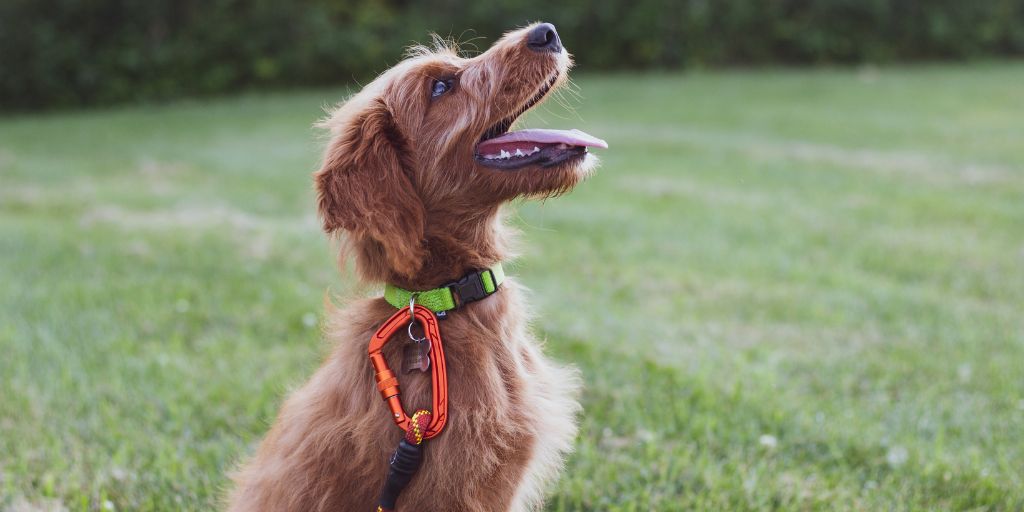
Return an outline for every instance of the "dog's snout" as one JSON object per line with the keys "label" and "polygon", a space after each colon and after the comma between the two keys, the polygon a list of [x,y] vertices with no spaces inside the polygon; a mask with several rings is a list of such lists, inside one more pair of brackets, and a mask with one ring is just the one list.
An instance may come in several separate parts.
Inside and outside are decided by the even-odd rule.
{"label": "dog's snout", "polygon": [[547,23],[541,23],[532,29],[528,34],[526,40],[528,47],[533,50],[543,52],[551,52],[558,53],[562,51],[562,45],[559,37],[554,25]]}

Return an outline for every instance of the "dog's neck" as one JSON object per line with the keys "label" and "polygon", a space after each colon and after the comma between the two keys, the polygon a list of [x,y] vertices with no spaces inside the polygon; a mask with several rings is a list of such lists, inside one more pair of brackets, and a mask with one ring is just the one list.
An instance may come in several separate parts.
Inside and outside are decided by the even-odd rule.
{"label": "dog's neck", "polygon": [[427,213],[427,227],[424,238],[425,255],[421,268],[412,276],[406,276],[382,263],[387,259],[380,257],[379,248],[369,247],[364,243],[358,252],[357,260],[364,279],[384,282],[409,290],[426,290],[442,286],[455,280],[472,271],[486,269],[508,257],[508,240],[511,229],[502,222],[499,206],[488,210],[472,215],[448,211],[431,211]]}

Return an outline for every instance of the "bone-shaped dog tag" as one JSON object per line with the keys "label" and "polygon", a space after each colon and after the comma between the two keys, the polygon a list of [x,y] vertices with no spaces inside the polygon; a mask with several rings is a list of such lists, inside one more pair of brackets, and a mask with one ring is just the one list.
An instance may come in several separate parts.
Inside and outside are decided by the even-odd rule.
{"label": "bone-shaped dog tag", "polygon": [[431,346],[429,342],[425,341],[408,341],[403,348],[403,354],[402,363],[403,373],[411,373],[417,370],[421,372],[427,372],[430,366],[430,359],[429,355]]}

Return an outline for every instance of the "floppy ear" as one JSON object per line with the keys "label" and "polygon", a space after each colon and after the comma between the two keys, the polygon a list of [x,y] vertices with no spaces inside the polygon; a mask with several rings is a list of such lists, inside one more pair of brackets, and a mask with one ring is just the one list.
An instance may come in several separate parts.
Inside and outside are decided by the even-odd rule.
{"label": "floppy ear", "polygon": [[377,99],[337,132],[326,150],[322,167],[314,175],[318,198],[319,212],[325,232],[334,233],[341,229],[348,231],[357,241],[378,245],[392,270],[409,278],[420,269],[425,252],[423,241],[425,226],[423,205],[411,182],[412,163],[406,141],[384,102]]}

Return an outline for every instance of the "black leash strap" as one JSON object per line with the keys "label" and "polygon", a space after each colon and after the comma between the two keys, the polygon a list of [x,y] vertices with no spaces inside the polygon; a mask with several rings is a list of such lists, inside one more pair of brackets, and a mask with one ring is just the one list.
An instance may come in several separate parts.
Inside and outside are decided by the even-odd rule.
{"label": "black leash strap", "polygon": [[396,506],[399,495],[411,480],[421,465],[423,452],[423,444],[415,445],[402,438],[390,461],[388,474],[379,501],[378,511],[385,512],[394,510]]}

